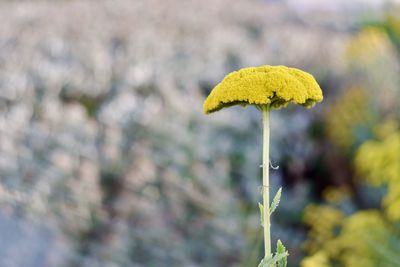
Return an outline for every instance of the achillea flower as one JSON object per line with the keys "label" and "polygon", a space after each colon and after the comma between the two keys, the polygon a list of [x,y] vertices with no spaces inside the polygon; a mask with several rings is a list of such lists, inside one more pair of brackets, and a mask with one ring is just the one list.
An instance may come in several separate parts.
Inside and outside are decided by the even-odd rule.
{"label": "achillea flower", "polygon": [[278,109],[287,106],[289,102],[302,105],[306,107],[311,107],[317,102],[322,101],[323,97],[322,92],[318,84],[312,75],[298,69],[281,66],[274,66],[264,65],[266,66],[244,68],[229,74],[214,88],[204,103],[203,108],[206,114],[214,112],[226,107],[238,104],[245,106],[249,104],[260,105],[265,105],[269,104],[271,108]]}
{"label": "achillea flower", "polygon": [[288,253],[285,247],[278,240],[276,253],[271,253],[271,248],[270,217],[280,202],[281,190],[280,188],[270,204],[269,195],[269,114],[272,109],[277,109],[287,106],[289,102],[295,103],[308,107],[312,107],[316,102],[323,101],[322,91],[312,75],[297,69],[284,66],[266,66],[245,68],[227,75],[212,91],[205,101],[203,107],[205,114],[214,112],[226,107],[238,104],[243,105],[254,104],[262,111],[263,123],[263,204],[259,203],[261,218],[261,224],[264,229],[264,257],[258,267],[277,266],[282,267],[286,266]]}

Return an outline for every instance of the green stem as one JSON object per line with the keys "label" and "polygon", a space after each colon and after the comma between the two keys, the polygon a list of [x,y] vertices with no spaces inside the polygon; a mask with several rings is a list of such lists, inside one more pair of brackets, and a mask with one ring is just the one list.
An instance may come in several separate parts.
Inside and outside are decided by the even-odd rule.
{"label": "green stem", "polygon": [[267,105],[262,107],[263,121],[263,162],[262,167],[263,165],[263,193],[264,221],[263,225],[264,231],[264,239],[265,259],[271,258],[271,245],[270,222],[270,213],[269,208],[270,210],[269,197],[269,137],[270,133],[269,126],[269,119],[270,107],[271,106]]}

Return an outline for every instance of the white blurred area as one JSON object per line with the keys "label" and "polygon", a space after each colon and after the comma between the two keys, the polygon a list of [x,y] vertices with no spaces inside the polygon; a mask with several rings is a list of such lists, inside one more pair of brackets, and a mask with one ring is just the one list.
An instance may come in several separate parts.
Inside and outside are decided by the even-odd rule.
{"label": "white blurred area", "polygon": [[327,12],[331,12],[333,13],[338,12],[342,12],[351,11],[356,13],[361,12],[369,11],[375,13],[380,11],[387,6],[399,4],[400,2],[399,0],[355,0],[351,1],[341,0],[328,1],[310,0],[286,0],[289,6],[293,7],[300,11],[308,11]]}

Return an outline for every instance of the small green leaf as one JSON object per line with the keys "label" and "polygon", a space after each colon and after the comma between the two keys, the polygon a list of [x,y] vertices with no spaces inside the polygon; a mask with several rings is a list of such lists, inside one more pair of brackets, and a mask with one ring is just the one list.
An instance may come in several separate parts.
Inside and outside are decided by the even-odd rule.
{"label": "small green leaf", "polygon": [[282,190],[282,186],[277,192],[274,198],[273,199],[273,200],[270,207],[270,215],[275,211],[279,204],[281,196]]}
{"label": "small green leaf", "polygon": [[258,203],[258,204],[260,211],[260,217],[261,225],[264,226],[264,206],[260,203]]}
{"label": "small green leaf", "polygon": [[[280,240],[278,240],[277,243],[276,253],[279,254],[286,253],[288,256],[288,253],[286,249]],[[286,267],[287,265],[287,257],[285,257],[277,261],[278,264],[278,267]]]}
{"label": "small green leaf", "polygon": [[276,252],[278,253],[282,253],[286,251],[286,249],[280,240],[277,241],[277,245]]}
{"label": "small green leaf", "polygon": [[276,253],[272,258],[266,259],[264,258],[260,263],[258,266],[259,267],[268,267],[275,266],[276,262],[277,263],[284,258],[286,258],[288,255],[287,251],[283,253]]}

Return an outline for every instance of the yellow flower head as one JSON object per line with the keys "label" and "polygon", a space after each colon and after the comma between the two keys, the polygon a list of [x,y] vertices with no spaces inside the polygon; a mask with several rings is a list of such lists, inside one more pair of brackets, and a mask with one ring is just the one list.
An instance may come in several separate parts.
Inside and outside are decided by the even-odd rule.
{"label": "yellow flower head", "polygon": [[203,107],[205,114],[214,112],[226,107],[238,104],[245,106],[249,104],[260,105],[270,104],[271,107],[277,109],[284,107],[290,102],[307,107],[311,107],[317,102],[322,101],[323,97],[321,89],[312,75],[301,70],[284,66],[274,66],[264,65],[266,66],[244,68],[229,74],[213,89],[205,101]]}

